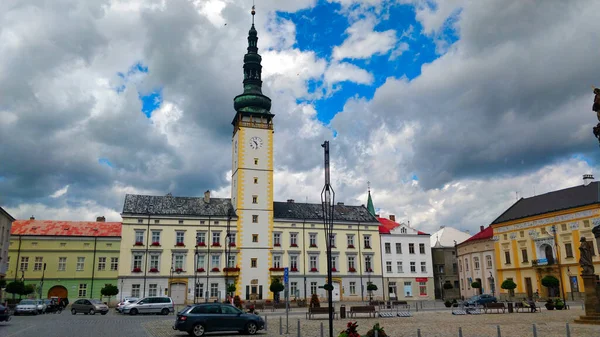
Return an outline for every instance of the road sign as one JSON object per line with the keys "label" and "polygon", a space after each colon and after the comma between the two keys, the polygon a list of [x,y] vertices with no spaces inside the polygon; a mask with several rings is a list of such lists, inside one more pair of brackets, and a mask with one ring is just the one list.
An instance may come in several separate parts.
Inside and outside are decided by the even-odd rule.
{"label": "road sign", "polygon": [[288,282],[290,280],[288,279],[289,273],[289,269],[290,268],[286,267],[284,269],[284,283],[287,289]]}

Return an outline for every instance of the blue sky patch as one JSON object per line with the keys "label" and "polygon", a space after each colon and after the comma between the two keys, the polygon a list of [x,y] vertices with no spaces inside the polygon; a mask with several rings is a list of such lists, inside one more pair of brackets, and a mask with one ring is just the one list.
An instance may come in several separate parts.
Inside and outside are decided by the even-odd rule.
{"label": "blue sky patch", "polygon": [[139,98],[142,103],[142,111],[149,119],[151,116],[153,111],[159,108],[162,102],[162,88],[152,92],[149,94],[144,95],[140,93]]}
{"label": "blue sky patch", "polygon": [[99,158],[98,160],[99,164],[109,166],[107,167],[114,168],[114,165],[106,158]]}

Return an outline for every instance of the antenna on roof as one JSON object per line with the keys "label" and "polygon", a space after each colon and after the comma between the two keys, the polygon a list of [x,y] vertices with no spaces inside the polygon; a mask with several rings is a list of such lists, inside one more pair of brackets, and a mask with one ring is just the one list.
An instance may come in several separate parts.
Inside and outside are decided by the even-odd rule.
{"label": "antenna on roof", "polygon": [[515,191],[516,198],[517,202],[519,198],[518,196],[518,193],[519,192]]}

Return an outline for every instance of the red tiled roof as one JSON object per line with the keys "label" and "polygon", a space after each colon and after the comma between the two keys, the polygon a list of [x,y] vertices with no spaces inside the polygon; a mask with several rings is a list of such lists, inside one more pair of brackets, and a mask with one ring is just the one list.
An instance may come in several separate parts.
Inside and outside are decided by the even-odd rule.
{"label": "red tiled roof", "polygon": [[121,222],[96,222],[74,221],[35,220],[17,220],[12,223],[11,231],[11,235],[49,236],[77,236],[100,237],[121,237]]}
{"label": "red tiled roof", "polygon": [[493,229],[490,225],[488,227],[479,232],[463,242],[464,243],[471,242],[479,240],[489,239],[493,237]]}
{"label": "red tiled roof", "polygon": [[[399,226],[400,226],[400,224],[386,218],[377,217],[377,220],[380,222],[379,231],[380,234],[390,234],[390,231]],[[429,234],[417,230],[417,234],[420,235],[427,235]]]}

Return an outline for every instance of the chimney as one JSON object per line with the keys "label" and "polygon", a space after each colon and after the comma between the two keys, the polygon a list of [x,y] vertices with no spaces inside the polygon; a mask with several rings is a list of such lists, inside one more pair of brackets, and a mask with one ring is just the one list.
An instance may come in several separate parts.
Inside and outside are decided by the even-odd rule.
{"label": "chimney", "polygon": [[484,232],[484,228],[485,229],[483,225],[481,225],[480,228],[481,233],[483,230]]}
{"label": "chimney", "polygon": [[593,175],[591,174],[586,174],[584,175],[583,176],[584,186],[588,186],[594,179]]}
{"label": "chimney", "polygon": [[30,220],[35,220],[35,216],[34,218],[33,214],[30,218]]}
{"label": "chimney", "polygon": [[389,220],[396,222],[394,221],[396,221],[395,216],[396,215],[389,215]]}
{"label": "chimney", "polygon": [[210,203],[210,190],[206,190],[208,191],[204,192],[204,202],[206,203]]}
{"label": "chimney", "polygon": [[293,199],[287,199],[287,203],[295,203],[295,200]]}
{"label": "chimney", "polygon": [[97,216],[96,222],[105,222],[105,220],[106,220],[104,216],[99,216],[98,218]]}
{"label": "chimney", "polygon": [[337,205],[340,206],[344,206],[344,202],[338,202]]}

